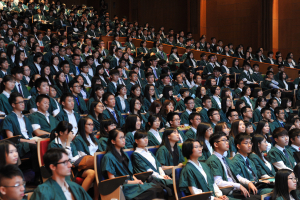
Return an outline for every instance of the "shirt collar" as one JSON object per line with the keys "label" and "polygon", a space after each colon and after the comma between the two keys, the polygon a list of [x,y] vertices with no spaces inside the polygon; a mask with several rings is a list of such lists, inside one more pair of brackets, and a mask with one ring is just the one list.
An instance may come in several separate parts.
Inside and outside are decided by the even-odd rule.
{"label": "shirt collar", "polygon": [[189,115],[193,112],[191,111],[187,109],[186,110],[186,111]]}
{"label": "shirt collar", "polygon": [[191,126],[191,128],[196,134],[197,132],[197,130],[195,128]]}
{"label": "shirt collar", "polygon": [[4,90],[3,93],[8,99],[10,96],[10,94]]}
{"label": "shirt collar", "polygon": [[72,112],[70,112],[65,109],[63,110],[69,115],[74,114],[74,113],[73,109]]}
{"label": "shirt collar", "polygon": [[108,107],[105,108],[108,109],[110,112],[115,111],[115,110]]}
{"label": "shirt collar", "polygon": [[50,115],[47,110],[46,115],[43,113],[39,111],[36,112],[40,113],[46,117],[50,117],[48,116]]}
{"label": "shirt collar", "polygon": [[291,144],[291,148],[292,147],[298,151],[299,151],[299,149],[300,147],[293,144]]}
{"label": "shirt collar", "polygon": [[[221,159],[225,156],[223,155],[222,155],[219,153],[215,151],[214,152],[213,154],[215,155],[220,159]],[[225,155],[225,152],[224,153]]]}
{"label": "shirt collar", "polygon": [[148,150],[149,149],[145,148],[147,150],[145,150],[141,148],[137,147],[135,151],[138,153],[147,152],[148,154]]}
{"label": "shirt collar", "polygon": [[281,151],[282,151],[282,153],[285,148],[280,147],[279,145],[275,144],[275,147]]}
{"label": "shirt collar", "polygon": [[[11,112],[15,113],[18,118],[20,117],[13,111]],[[21,114],[21,118],[25,117],[23,116],[25,115]]]}
{"label": "shirt collar", "polygon": [[236,154],[240,154],[241,156],[244,160],[246,163],[247,157],[245,157],[241,154],[239,152]]}

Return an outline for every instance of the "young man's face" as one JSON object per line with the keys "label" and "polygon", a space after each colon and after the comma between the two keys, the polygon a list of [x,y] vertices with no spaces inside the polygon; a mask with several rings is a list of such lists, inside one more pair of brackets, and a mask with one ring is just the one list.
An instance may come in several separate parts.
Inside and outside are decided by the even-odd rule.
{"label": "young man's face", "polygon": [[[14,176],[13,178],[3,178],[2,182],[1,180],[1,185],[5,185],[4,186],[0,186],[0,192],[3,199],[10,199],[19,200],[23,199],[25,190],[25,183],[22,177],[18,176]],[[19,187],[13,187],[13,186],[17,186],[15,185],[19,185]],[[10,186],[12,187],[3,187],[5,186]]]}
{"label": "young man's face", "polygon": [[240,153],[245,154],[247,154],[251,153],[252,149],[252,144],[251,139],[245,139],[239,144],[237,144],[237,147]]}
{"label": "young man's face", "polygon": [[38,110],[44,113],[49,109],[50,103],[49,99],[47,98],[43,98],[41,102],[37,102],[37,106]]}
{"label": "young man's face", "polygon": [[80,57],[79,56],[75,56],[73,60],[74,65],[78,66],[80,63]]}
{"label": "young man's face", "polygon": [[69,64],[65,64],[62,68],[62,71],[66,74],[68,74],[70,70],[70,68]]}
{"label": "young man's face", "polygon": [[212,116],[209,117],[211,121],[215,123],[220,121],[220,115],[218,111],[214,111],[212,115]]}
{"label": "young man's face", "polygon": [[138,79],[138,75],[136,74],[132,74],[130,77],[130,78],[132,82],[136,82]]}
{"label": "young man's face", "polygon": [[168,85],[170,82],[170,78],[171,77],[167,76],[163,78],[162,81],[164,85]]}
{"label": "young man's face", "polygon": [[284,110],[280,110],[278,115],[277,113],[276,116],[280,121],[283,121],[285,118],[285,114]]}
{"label": "young man's face", "polygon": [[105,102],[106,105],[111,108],[115,107],[115,99],[113,95],[110,95],[106,101]]}
{"label": "young man's face", "polygon": [[7,70],[9,65],[7,61],[5,61],[5,62],[1,64],[1,69]]}
{"label": "young man's face", "polygon": [[282,136],[277,137],[279,138],[274,138],[275,141],[277,145],[281,146],[279,147],[284,147],[288,145],[289,140],[289,136],[288,135],[284,135]]}
{"label": "young man's face", "polygon": [[47,82],[42,82],[40,86],[40,87],[37,88],[37,89],[40,94],[48,94],[49,92],[49,86]]}
{"label": "young man's face", "polygon": [[229,149],[229,141],[226,136],[222,136],[214,145],[216,145],[215,147],[219,148],[217,149],[220,150],[222,152],[228,151]]}
{"label": "young man's face", "polygon": [[63,107],[68,110],[73,110],[74,108],[74,98],[69,96],[69,97],[66,98],[64,102],[62,102]]}
{"label": "young man's face", "polygon": [[58,175],[63,177],[68,176],[71,174],[71,169],[72,165],[71,162],[68,161],[69,159],[68,155],[67,155],[63,153],[62,154],[62,158],[59,160],[57,165],[55,166],[51,164],[50,167],[50,168],[52,171],[52,173],[56,173]]}
{"label": "young man's face", "polygon": [[269,110],[265,111],[265,112],[261,114],[264,120],[265,119],[270,120],[271,118],[271,112],[272,111]]}
{"label": "young man's face", "polygon": [[147,79],[148,83],[153,83],[154,81],[154,75],[151,75],[150,77],[149,75]]}
{"label": "young man's face", "polygon": [[210,109],[212,107],[212,103],[210,99],[207,99],[204,103],[203,101],[203,105],[208,109]]}
{"label": "young man's face", "polygon": [[119,75],[117,74],[113,74],[112,76],[111,74],[112,81],[117,82],[119,79]]}
{"label": "young man's face", "polygon": [[183,81],[183,79],[181,75],[177,75],[176,79],[178,80],[175,80],[179,83],[182,83]]}
{"label": "young man's face", "polygon": [[292,145],[293,144],[297,146],[300,146],[300,135],[295,136],[292,140],[291,138]]}
{"label": "young man's face", "polygon": [[16,100],[16,102],[12,104],[13,109],[19,111],[23,111],[25,109],[25,105],[23,97],[17,97]]}
{"label": "young man's face", "polygon": [[175,127],[176,128],[180,126],[180,122],[181,122],[179,115],[175,115],[175,117],[174,115],[172,121],[170,121],[171,127]]}
{"label": "young man's face", "polygon": [[21,81],[23,78],[23,74],[21,73],[16,73],[14,76],[17,82],[18,80],[18,82]]}
{"label": "young man's face", "polygon": [[252,119],[253,115],[253,113],[251,109],[252,108],[247,108],[245,114],[244,112],[244,116],[246,116],[248,118]]}
{"label": "young man's face", "polygon": [[229,116],[229,120],[232,122],[238,119],[239,117],[237,112],[231,112],[231,116]]}
{"label": "young man's face", "polygon": [[[188,101],[186,105],[185,103],[186,108],[190,110],[194,109],[195,104],[193,99],[192,99]],[[197,117],[198,117],[198,116],[197,115]],[[196,117],[195,116],[195,118],[196,118]]]}
{"label": "young man's face", "polygon": [[79,83],[75,83],[72,88],[72,92],[76,94],[79,94],[81,90],[81,87]]}

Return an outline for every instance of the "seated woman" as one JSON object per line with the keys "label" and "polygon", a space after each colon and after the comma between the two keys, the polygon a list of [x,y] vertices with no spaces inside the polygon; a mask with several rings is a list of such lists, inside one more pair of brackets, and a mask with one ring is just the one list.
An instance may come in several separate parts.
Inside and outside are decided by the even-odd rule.
{"label": "seated woman", "polygon": [[97,101],[103,102],[102,101],[102,97],[105,91],[103,86],[99,84],[94,84],[96,85],[92,86],[92,91],[91,89],[90,97],[87,103],[87,108],[89,111],[92,102]]}
{"label": "seated woman", "polygon": [[169,169],[170,169],[174,166],[179,166],[180,168],[183,164],[184,160],[181,149],[176,143],[180,140],[178,130],[175,128],[166,128],[163,135],[162,139],[162,143],[157,151],[156,156],[161,165],[164,170]]}
{"label": "seated woman", "polygon": [[1,161],[0,164],[0,168],[1,168],[7,165],[15,165],[17,164],[19,160],[19,156],[17,148],[15,145],[15,144],[8,140],[4,140],[0,142],[0,157]]}
{"label": "seated woman", "polygon": [[162,120],[161,127],[161,128],[166,127],[167,123],[167,117],[168,113],[173,112],[174,112],[175,104],[174,106],[174,101],[170,100],[166,100],[166,102],[165,100],[160,110],[161,120]]}
{"label": "seated woman", "polygon": [[194,99],[195,103],[195,108],[201,107],[201,109],[203,105],[202,104],[202,99],[206,94],[206,88],[204,86],[201,86],[197,87],[195,95],[196,95],[196,98]]}
{"label": "seated woman", "polygon": [[144,110],[147,111],[148,111],[150,107],[152,102],[153,102],[158,99],[155,96],[155,86],[153,85],[147,84],[145,87],[144,93],[144,97],[143,101],[144,105],[142,106],[144,106]]}
{"label": "seated woman", "polygon": [[212,191],[214,197],[211,199],[218,200],[225,200],[229,197],[223,196],[222,192],[219,188],[214,182],[214,178],[212,175],[211,169],[205,163],[197,161],[202,155],[202,145],[198,141],[191,139],[187,139],[182,146],[182,150],[184,155],[188,160],[187,164],[182,170],[179,181],[179,186],[180,190],[185,192],[186,195],[200,194],[204,192]]}
{"label": "seated woman", "polygon": [[231,157],[234,157],[235,153],[236,155],[237,150],[236,146],[234,142],[234,139],[236,135],[240,133],[244,133],[245,131],[245,125],[243,121],[244,120],[236,120],[232,123],[231,127],[229,139],[229,143],[230,147]]}
{"label": "seated woman", "polygon": [[173,96],[173,88],[174,90],[173,86],[168,85],[163,87],[162,95],[163,95],[161,99],[160,100],[163,104],[164,102],[164,101],[168,100],[172,100],[174,102],[174,106],[176,106],[177,101],[176,100]]}
{"label": "seated woman", "polygon": [[295,177],[295,173],[292,171],[288,169],[282,169],[278,171],[277,172],[275,176],[275,185],[272,196],[272,200],[283,200],[287,199],[292,200],[298,200],[299,198],[297,194],[297,184],[298,178]]}
{"label": "seated woman", "polygon": [[96,134],[100,134],[100,125],[103,119],[103,112],[105,107],[103,103],[101,102],[95,101],[91,104],[89,112],[88,117],[93,120],[94,126],[93,132],[94,131],[98,133]]}
{"label": "seated woman", "polygon": [[285,115],[285,119],[287,120],[290,114],[293,114],[293,110],[291,109],[292,107],[292,101],[288,98],[283,98],[281,102],[281,107],[285,108],[284,109]]}
{"label": "seated woman", "polygon": [[202,148],[203,146],[202,157],[198,158],[201,160],[206,160],[212,155],[213,151],[213,149],[209,142],[209,138],[213,133],[213,129],[209,123],[205,123],[203,122],[198,125],[197,130],[196,141],[197,141],[201,144]]}
{"label": "seated woman", "polygon": [[116,128],[116,123],[115,125],[111,119],[103,119],[100,128],[100,136],[99,141],[101,148],[101,149],[105,151],[107,147],[108,136],[108,132]]}
{"label": "seated woman", "polygon": [[132,159],[133,169],[135,173],[140,173],[148,171],[152,171],[153,172],[152,176],[154,180],[159,182],[169,187],[169,188],[173,188],[173,182],[171,178],[167,175],[166,175],[161,166],[161,165],[157,159],[152,153],[152,152],[147,149],[148,143],[148,135],[146,131],[142,131],[140,130],[135,133],[134,140],[135,140],[134,147],[134,152],[132,155]]}
{"label": "seated woman", "polygon": [[70,90],[67,83],[66,82],[66,78],[64,72],[60,71],[61,72],[56,73],[55,78],[55,86],[54,86],[57,92],[57,97],[61,97],[64,93],[69,93],[70,91]]}
{"label": "seated woman", "polygon": [[150,115],[148,119],[148,123],[146,125],[146,131],[148,131],[148,142],[149,146],[157,146],[161,144],[162,143],[162,139],[163,133],[164,128],[163,128],[159,130],[161,122],[161,121],[158,115]]}
{"label": "seated woman", "polygon": [[127,99],[126,95],[127,91],[127,89],[125,85],[118,85],[117,88],[117,93],[115,94],[116,104],[115,109],[121,112],[122,113],[128,113],[130,109],[128,101],[125,99]]}
{"label": "seated woman", "polygon": [[271,149],[273,145],[272,146],[272,141],[270,137],[268,136],[273,134],[272,133],[271,131],[270,133],[270,125],[268,121],[262,120],[257,123],[257,127],[255,133],[258,134],[262,135],[266,140],[267,146],[266,152],[267,152]]}
{"label": "seated woman", "polygon": [[13,89],[14,89],[15,85],[15,79],[14,77],[10,75],[5,75],[3,79],[0,86],[0,114],[3,115],[7,115],[12,112],[13,109],[8,100]]}
{"label": "seated woman", "polygon": [[148,119],[148,113],[142,114],[141,115],[143,102],[141,102],[139,98],[132,98],[129,103],[130,103],[130,113],[137,115],[138,115],[141,121],[141,129],[144,130],[145,128],[146,123],[147,125]]}
{"label": "seated woman", "polygon": [[125,136],[123,132],[119,129],[114,129],[109,132],[109,136],[108,140],[106,153],[103,158],[101,162],[101,173],[105,179],[112,179],[116,177],[122,176],[129,175],[129,179],[123,185],[123,189],[124,195],[126,199],[133,199],[150,200],[155,198],[159,198],[163,197],[163,190],[158,186],[152,183],[144,183],[136,178],[133,174],[133,167],[131,161],[126,153],[124,153],[123,149],[125,146]]}
{"label": "seated woman", "polygon": [[141,126],[141,120],[139,116],[135,114],[131,114],[129,115],[128,115],[125,122],[124,133],[126,133],[126,148],[133,148],[134,140],[134,135],[137,130],[140,130]]}
{"label": "seated woman", "polygon": [[253,113],[253,122],[257,122],[262,120],[261,112],[262,108],[264,108],[265,107],[267,102],[266,98],[262,96],[263,97],[258,97],[256,101],[255,109]]}
{"label": "seated woman", "polygon": [[137,50],[137,55],[143,54],[144,55],[148,54],[149,52],[150,54],[150,50],[145,46],[147,46],[147,42],[145,41],[141,41],[140,44],[140,46]]}
{"label": "seated woman", "polygon": [[98,140],[97,139],[93,134],[94,124],[92,119],[88,117],[84,117],[80,119],[78,123],[78,134],[73,141],[76,147],[76,148],[80,154],[81,155],[91,155],[93,156],[95,152],[100,152],[104,150],[102,150]]}
{"label": "seated woman", "polygon": [[[72,126],[71,124],[66,121],[61,121],[54,130],[52,130],[50,137],[50,144],[48,145],[48,149],[55,148],[64,148],[68,154],[70,161],[73,165],[78,166],[81,160],[81,157],[86,155],[83,155],[77,151],[76,147],[72,141],[74,137],[74,136],[71,131],[73,127]],[[95,171],[92,169],[88,169],[86,170],[82,170],[77,173],[77,176],[80,177],[84,178],[84,180],[81,186],[83,187],[85,191],[88,191],[89,189],[92,185],[94,182],[94,200],[98,199],[99,193],[97,186],[94,181],[95,181]]]}
{"label": "seated woman", "polygon": [[253,161],[255,165],[257,170],[257,174],[259,178],[267,178],[274,177],[276,173],[272,163],[266,160],[265,155],[266,149],[267,151],[268,144],[266,139],[263,135],[259,134],[254,134],[252,137],[252,152],[248,157]]}

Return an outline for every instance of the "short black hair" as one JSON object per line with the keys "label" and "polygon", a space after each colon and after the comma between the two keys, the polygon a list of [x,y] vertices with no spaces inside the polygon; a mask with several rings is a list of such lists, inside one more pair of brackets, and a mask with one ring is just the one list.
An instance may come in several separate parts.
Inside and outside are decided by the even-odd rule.
{"label": "short black hair", "polygon": [[80,70],[81,69],[86,66],[88,66],[87,62],[81,62],[79,66]]}
{"label": "short black hair", "polygon": [[16,98],[18,97],[22,97],[23,99],[23,96],[18,92],[12,92],[10,95],[9,99],[8,100],[10,105],[12,105],[12,103],[16,103]]}
{"label": "short black hair", "polygon": [[73,94],[68,92],[69,93],[62,93],[64,94],[60,97],[60,101],[61,105],[63,101],[64,103],[67,97],[72,97],[73,99]]}
{"label": "short black hair", "polygon": [[186,140],[182,145],[182,152],[183,156],[187,158],[188,160],[193,153],[193,147],[194,149],[193,144],[195,142],[199,142],[193,139],[190,138]]}
{"label": "short black hair", "polygon": [[11,75],[20,74],[20,73],[23,74],[24,70],[24,68],[22,67],[14,67],[11,71]]}
{"label": "short black hair", "polygon": [[188,104],[188,101],[193,100],[194,100],[193,97],[189,96],[184,99],[184,104]]}
{"label": "short black hair", "polygon": [[209,141],[209,142],[213,149],[214,147],[214,143],[218,141],[219,141],[220,138],[224,136],[225,136],[227,135],[223,132],[221,131],[217,131],[219,132],[216,132],[210,136]]}
{"label": "short black hair", "polygon": [[68,83],[69,88],[74,87],[72,86],[76,83],[79,83],[77,80],[73,79],[69,82],[69,85]]}
{"label": "short black hair", "polygon": [[205,103],[206,103],[207,100],[211,100],[211,98],[207,95],[206,95],[202,98],[202,102]]}
{"label": "short black hair", "polygon": [[110,76],[115,75],[119,75],[119,71],[117,69],[113,69],[109,72]]}
{"label": "short black hair", "polygon": [[199,116],[201,120],[201,117],[199,113],[193,112],[189,115],[189,122],[190,126],[191,124],[190,120],[195,120],[193,119],[197,116]]}
{"label": "short black hair", "polygon": [[20,176],[23,180],[24,178],[22,171],[18,168],[18,166],[17,165],[6,165],[2,167],[0,171],[0,186],[3,186],[2,180],[5,179],[11,179],[17,176]]}
{"label": "short black hair", "polygon": [[48,150],[46,150],[48,151],[44,154],[43,159],[45,166],[45,167],[51,175],[52,173],[52,172],[50,168],[51,163],[52,164],[56,166],[58,162],[62,157],[62,154],[64,154],[68,155],[66,151],[64,150],[66,149],[60,148],[52,148]]}
{"label": "short black hair", "polygon": [[47,98],[50,102],[50,97],[48,95],[44,94],[41,94],[37,96],[36,99],[36,103],[40,103],[44,98]]}
{"label": "short black hair", "polygon": [[240,133],[236,135],[234,139],[235,146],[238,146],[236,145],[241,144],[241,142],[247,139],[250,139],[251,141],[251,136],[245,133]]}
{"label": "short black hair", "polygon": [[208,117],[212,116],[215,111],[219,112],[219,110],[215,108],[210,108],[207,112]]}
{"label": "short black hair", "polygon": [[45,82],[48,84],[48,80],[44,77],[39,77],[41,78],[36,79],[35,84],[35,88],[40,88],[41,84]]}
{"label": "short black hair", "polygon": [[291,139],[295,140],[295,136],[296,137],[300,135],[300,129],[296,128],[294,129],[293,129],[288,132],[289,136],[289,139],[291,143]]}
{"label": "short black hair", "polygon": [[243,113],[246,113],[247,112],[247,108],[251,109],[251,107],[249,106],[244,106],[243,108],[242,106],[241,113],[243,117]]}
{"label": "short black hair", "polygon": [[170,125],[170,121],[172,121],[175,115],[178,115],[179,117],[179,114],[175,112],[170,112],[169,114],[168,112],[167,119],[167,123],[168,121]]}
{"label": "short black hair", "polygon": [[277,138],[281,136],[286,136],[284,135],[289,136],[288,132],[285,128],[281,127],[279,127],[277,128],[273,131],[273,135],[272,133],[273,138]]}
{"label": "short black hair", "polygon": [[277,113],[279,116],[279,112],[282,110],[284,110],[284,108],[282,107],[276,107],[274,110],[275,117]]}

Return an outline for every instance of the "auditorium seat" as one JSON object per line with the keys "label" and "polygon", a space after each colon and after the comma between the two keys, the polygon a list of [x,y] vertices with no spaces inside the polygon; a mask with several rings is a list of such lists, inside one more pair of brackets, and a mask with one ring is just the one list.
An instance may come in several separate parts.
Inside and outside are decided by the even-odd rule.
{"label": "auditorium seat", "polygon": [[185,193],[182,191],[180,191],[179,186],[179,182],[180,176],[182,169],[183,168],[179,167],[175,166],[175,168],[174,166],[172,170],[173,184],[174,192],[176,200],[178,200],[182,198],[183,197],[185,197]]}

